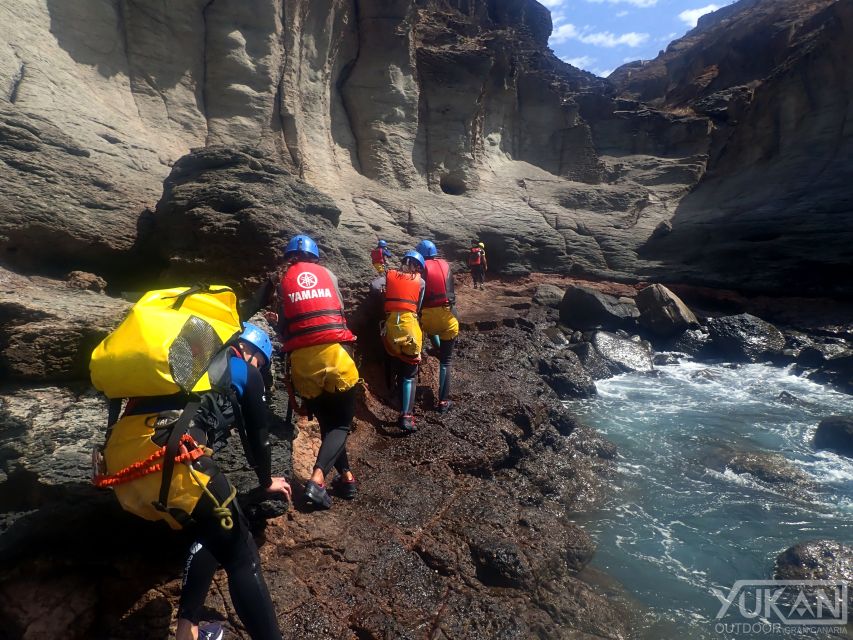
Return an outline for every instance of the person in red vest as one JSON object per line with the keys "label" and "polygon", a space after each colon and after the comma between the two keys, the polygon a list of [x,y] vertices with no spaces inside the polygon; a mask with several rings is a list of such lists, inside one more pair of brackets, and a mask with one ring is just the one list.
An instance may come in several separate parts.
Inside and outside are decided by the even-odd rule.
{"label": "person in red vest", "polygon": [[421,314],[423,329],[439,349],[440,366],[439,371],[439,387],[437,408],[439,412],[446,412],[452,405],[450,398],[450,367],[454,344],[459,332],[459,325],[455,307],[455,295],[451,269],[446,260],[439,258],[435,244],[429,240],[422,240],[415,249],[425,258],[425,295]]}
{"label": "person in red vest", "polygon": [[333,485],[339,498],[352,499],[356,494],[356,480],[350,469],[346,448],[346,442],[355,412],[356,390],[359,374],[349,350],[343,346],[354,342],[357,338],[348,328],[344,317],[343,304],[336,276],[318,263],[320,257],[317,243],[307,235],[296,235],[288,242],[284,254],[286,265],[278,286],[279,311],[278,316],[278,329],[283,341],[283,350],[288,354],[292,385],[302,399],[308,412],[318,419],[322,441],[311,477],[305,487],[304,496],[307,503],[319,508],[330,509],[332,502],[324,482],[327,475],[334,466],[338,473]]}
{"label": "person in red vest", "polygon": [[467,263],[471,272],[472,281],[474,288],[484,288],[485,276],[487,269],[487,264],[484,245],[482,242],[474,242],[468,254]]}
{"label": "person in red vest", "polygon": [[417,372],[420,365],[423,335],[418,319],[425,292],[425,283],[421,275],[425,264],[422,256],[417,251],[408,251],[403,256],[399,270],[389,270],[386,274],[375,279],[371,284],[371,294],[382,300],[384,317],[381,330],[384,347],[389,357],[388,368],[394,374],[401,396],[401,410],[397,425],[404,431],[411,432],[416,430],[413,413]]}
{"label": "person in red vest", "polygon": [[380,239],[376,247],[372,250],[370,255],[372,264],[377,273],[381,274],[385,273],[388,258],[392,257],[391,253],[387,248],[387,241]]}

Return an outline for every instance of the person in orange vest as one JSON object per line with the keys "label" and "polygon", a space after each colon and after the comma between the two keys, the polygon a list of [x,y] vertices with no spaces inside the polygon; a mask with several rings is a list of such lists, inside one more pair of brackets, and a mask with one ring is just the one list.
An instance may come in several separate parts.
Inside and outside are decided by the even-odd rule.
{"label": "person in orange vest", "polygon": [[389,357],[388,366],[393,373],[400,392],[401,409],[398,424],[401,430],[408,432],[416,431],[413,413],[417,373],[421,358],[423,336],[418,317],[424,299],[425,283],[421,275],[425,264],[422,256],[417,251],[408,251],[403,256],[399,270],[389,270],[386,274],[375,279],[371,284],[371,294],[382,299],[384,319],[380,326],[385,349]]}
{"label": "person in orange vest", "polygon": [[452,405],[450,398],[451,362],[455,340],[459,332],[459,323],[455,308],[455,295],[451,269],[446,260],[439,258],[435,244],[429,240],[422,240],[415,249],[425,258],[425,294],[421,316],[423,329],[429,336],[434,345],[439,348],[439,384],[437,410],[442,413],[448,411]]}
{"label": "person in orange vest", "polygon": [[370,256],[374,269],[380,274],[384,274],[386,269],[387,259],[393,256],[387,248],[387,241],[380,239],[377,244],[377,245],[371,252]]}
{"label": "person in orange vest", "polygon": [[487,269],[487,264],[484,243],[473,243],[468,255],[467,263],[471,272],[472,281],[474,288],[484,288],[485,276]]}
{"label": "person in orange vest", "polygon": [[283,351],[288,354],[292,386],[304,401],[305,409],[318,420],[322,441],[311,476],[305,486],[304,500],[317,508],[328,509],[333,504],[324,480],[333,467],[339,472],[333,484],[337,497],[351,499],[355,497],[357,484],[349,465],[346,443],[355,412],[356,390],[359,374],[350,351],[342,345],[351,345],[357,338],[347,327],[337,278],[331,271],[318,264],[320,257],[317,243],[309,236],[300,234],[289,240],[284,253],[286,266],[278,284],[279,311],[277,315],[277,326],[283,341]]}

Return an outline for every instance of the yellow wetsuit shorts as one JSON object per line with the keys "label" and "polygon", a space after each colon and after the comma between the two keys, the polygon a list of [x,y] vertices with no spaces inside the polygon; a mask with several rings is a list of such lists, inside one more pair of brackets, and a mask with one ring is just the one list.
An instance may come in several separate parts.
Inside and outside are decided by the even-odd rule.
{"label": "yellow wetsuit shorts", "polygon": [[458,320],[451,310],[449,306],[423,308],[421,317],[423,328],[428,335],[437,335],[442,340],[450,340],[456,338],[459,332],[459,325]]}
{"label": "yellow wetsuit shorts", "polygon": [[383,339],[386,350],[389,354],[407,360],[417,360],[420,356],[423,339],[422,331],[416,313],[405,311],[391,311],[386,316]]}
{"label": "yellow wetsuit shorts", "polygon": [[291,380],[296,391],[304,399],[313,399],[325,392],[331,393],[348,391],[359,381],[359,374],[356,365],[347,350],[338,343],[329,343],[297,349],[290,353]]}

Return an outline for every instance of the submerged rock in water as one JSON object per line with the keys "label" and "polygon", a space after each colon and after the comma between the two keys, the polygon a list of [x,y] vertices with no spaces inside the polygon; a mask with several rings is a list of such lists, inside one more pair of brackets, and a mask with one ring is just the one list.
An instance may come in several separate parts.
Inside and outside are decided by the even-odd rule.
{"label": "submerged rock in water", "polygon": [[708,324],[711,341],[711,347],[717,356],[738,361],[756,362],[769,358],[781,352],[785,345],[785,339],[781,332],[773,325],[755,316],[745,313],[737,315],[709,319]]}
{"label": "submerged rock in water", "polygon": [[[775,562],[774,578],[780,580],[822,580],[843,581],[848,584],[853,584],[853,547],[848,544],[830,540],[815,540],[796,544],[778,555]],[[849,602],[853,604],[853,592],[848,594]]]}
{"label": "submerged rock in water", "polygon": [[853,456],[853,416],[831,416],[821,420],[815,433],[813,443],[816,448],[821,449],[828,449],[840,454],[848,456]]}
{"label": "submerged rock in water", "polygon": [[737,454],[728,461],[727,467],[737,474],[749,474],[760,481],[770,484],[796,485],[802,487],[813,487],[813,483],[807,474],[797,468],[783,456],[778,454],[760,452],[762,453],[743,453]]}
{"label": "submerged rock in water", "polygon": [[651,349],[647,343],[634,341],[630,339],[620,337],[604,331],[594,333],[592,344],[602,357],[617,367],[621,372],[640,371],[640,372],[653,370]]}

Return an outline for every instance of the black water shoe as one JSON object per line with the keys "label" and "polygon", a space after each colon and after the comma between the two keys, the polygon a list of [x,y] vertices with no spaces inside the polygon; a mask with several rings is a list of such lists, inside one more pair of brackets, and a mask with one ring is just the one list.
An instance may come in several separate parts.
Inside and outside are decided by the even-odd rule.
{"label": "black water shoe", "polygon": [[327,491],[324,487],[313,481],[309,480],[305,485],[304,496],[305,501],[317,508],[324,509],[329,509],[332,505],[332,500]]}
{"label": "black water shoe", "polygon": [[332,483],[332,485],[335,491],[335,495],[343,499],[351,500],[355,498],[357,494],[357,482],[354,476],[353,476],[352,480],[347,481],[343,475],[338,475]]}
{"label": "black water shoe", "polygon": [[410,414],[401,414],[398,420],[398,426],[402,431],[412,433],[418,431],[415,425],[414,416]]}

